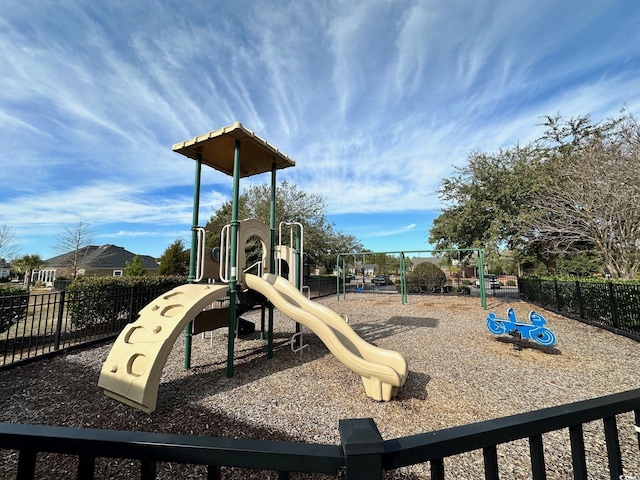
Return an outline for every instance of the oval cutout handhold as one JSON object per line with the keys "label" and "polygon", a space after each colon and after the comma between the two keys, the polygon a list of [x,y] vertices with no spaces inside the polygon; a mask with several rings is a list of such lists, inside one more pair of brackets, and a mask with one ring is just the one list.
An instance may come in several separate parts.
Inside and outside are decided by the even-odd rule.
{"label": "oval cutout handhold", "polygon": [[173,297],[181,295],[184,295],[184,292],[180,291],[171,291],[162,297],[162,298],[166,300],[167,300]]}
{"label": "oval cutout handhold", "polygon": [[145,355],[141,354],[134,354],[129,360],[127,366],[127,373],[133,376],[138,377],[144,374],[147,368],[147,359]]}
{"label": "oval cutout handhold", "polygon": [[175,304],[164,307],[160,314],[161,316],[166,317],[174,317],[174,316],[182,314],[185,310],[184,305],[180,304]]}
{"label": "oval cutout handhold", "polygon": [[132,326],[129,330],[125,336],[124,343],[133,344],[140,343],[148,340],[147,335],[145,332],[145,328],[141,326]]}

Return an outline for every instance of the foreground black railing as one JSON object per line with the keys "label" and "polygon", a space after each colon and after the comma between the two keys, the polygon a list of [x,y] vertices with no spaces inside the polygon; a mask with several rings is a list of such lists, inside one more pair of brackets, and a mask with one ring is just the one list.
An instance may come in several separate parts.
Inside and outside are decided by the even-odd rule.
{"label": "foreground black railing", "polygon": [[640,341],[640,285],[609,282],[567,281],[552,279],[527,278],[518,279],[520,298],[571,318],[578,319],[635,339]]}
{"label": "foreground black railing", "polygon": [[[0,424],[0,449],[20,451],[13,478],[36,479],[38,452],[60,453],[77,457],[77,478],[94,478],[98,457],[139,460],[140,472],[137,478],[146,479],[156,478],[158,464],[167,462],[207,466],[206,479],[222,478],[222,466],[278,471],[281,479],[288,478],[290,472],[341,474],[348,480],[382,480],[384,471],[429,462],[432,479],[446,479],[444,458],[479,449],[483,452],[485,480],[499,479],[498,445],[521,439],[528,439],[533,480],[547,479],[542,434],[567,428],[574,480],[587,479],[588,474],[583,429],[584,424],[598,420],[603,422],[609,478],[618,480],[625,477],[618,434],[616,415],[634,411],[636,426],[640,421],[640,389],[594,399],[483,422],[385,441],[381,437],[372,419],[340,420],[341,445],[330,445],[133,432],[99,430],[16,424]],[[638,462],[629,468],[640,468]]]}

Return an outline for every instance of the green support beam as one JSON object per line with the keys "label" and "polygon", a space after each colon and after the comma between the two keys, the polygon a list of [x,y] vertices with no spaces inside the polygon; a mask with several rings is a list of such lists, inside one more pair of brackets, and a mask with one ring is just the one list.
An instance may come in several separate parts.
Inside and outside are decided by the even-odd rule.
{"label": "green support beam", "polygon": [[[271,234],[270,241],[270,250],[271,252],[269,266],[269,273],[276,273],[275,256],[276,234],[276,191],[277,187],[276,174],[276,166],[274,162],[272,165],[271,175],[270,204],[270,230]],[[274,313],[274,307],[269,301],[268,308],[267,346],[267,358],[269,359],[273,358],[273,335]]]}
{"label": "green support beam", "polygon": [[229,325],[228,336],[227,377],[232,377],[234,372],[234,350],[236,318],[237,274],[237,246],[239,217],[239,194],[241,142],[236,139],[234,150],[233,179],[232,204],[232,214],[230,232],[230,251],[229,260],[230,264],[229,287],[229,314],[228,321]]}
{"label": "green support beam", "polygon": [[[188,283],[195,283],[196,274],[197,244],[197,233],[196,228],[198,227],[199,217],[200,186],[201,182],[202,159],[200,154],[198,154],[196,160],[192,218],[190,257]],[[184,368],[189,370],[191,361],[192,338],[193,322],[189,322],[185,330],[185,341]]]}

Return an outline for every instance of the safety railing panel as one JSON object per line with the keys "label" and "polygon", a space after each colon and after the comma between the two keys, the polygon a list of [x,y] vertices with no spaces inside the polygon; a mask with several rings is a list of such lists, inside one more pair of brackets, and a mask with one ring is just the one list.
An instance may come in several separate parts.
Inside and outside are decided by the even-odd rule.
{"label": "safety railing panel", "polygon": [[[543,442],[543,434],[568,428],[568,437],[566,441],[571,447],[572,468],[576,479],[587,478],[587,466],[584,439],[583,426],[590,422],[599,421],[603,423],[609,470],[612,479],[619,479],[623,474],[616,415],[634,411],[636,426],[640,420],[640,389],[584,401],[535,411],[458,427],[401,438],[384,442],[383,468],[388,470],[430,461],[432,479],[446,479],[443,459],[467,452],[478,450],[482,452],[486,479],[499,479],[497,446],[523,439],[528,439],[531,456],[531,469],[534,480],[546,478]],[[640,452],[640,436],[638,440]]]}
{"label": "safety railing panel", "polygon": [[[564,465],[563,469],[572,471],[574,479],[596,478],[590,475],[585,444],[585,425],[595,422],[601,422],[606,452],[607,468],[611,479],[625,478],[616,416],[633,411],[636,426],[640,421],[640,389],[593,399],[453,428],[384,441],[372,418],[340,420],[338,427],[341,440],[340,445],[334,445],[177,435],[142,432],[130,432],[15,424],[10,423],[0,424],[0,449],[18,450],[19,455],[14,478],[36,478],[39,452],[63,454],[77,456],[78,478],[93,478],[100,458],[105,457],[140,461],[140,475],[134,478],[155,478],[158,464],[165,463],[207,466],[206,478],[220,478],[221,467],[233,467],[279,471],[279,478],[288,478],[289,472],[337,474],[348,480],[382,480],[384,470],[393,470],[418,464],[430,463],[431,479],[447,479],[446,460],[464,453],[477,451],[481,453],[485,479],[499,479],[501,472],[498,452],[502,445],[524,440],[529,444],[532,479],[537,480],[547,479],[544,442],[545,435],[551,432],[567,431],[565,442],[570,452],[570,465]],[[638,461],[629,468],[638,468]]]}

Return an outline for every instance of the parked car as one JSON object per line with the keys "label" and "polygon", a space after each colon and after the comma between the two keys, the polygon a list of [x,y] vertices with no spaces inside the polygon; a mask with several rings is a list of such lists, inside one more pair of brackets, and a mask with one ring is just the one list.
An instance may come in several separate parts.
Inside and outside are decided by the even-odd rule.
{"label": "parked car", "polygon": [[372,283],[376,285],[392,285],[393,283],[390,278],[388,274],[378,274],[372,279]]}
{"label": "parked car", "polygon": [[[484,274],[485,289],[500,289],[501,285],[499,281],[495,275],[491,274]],[[475,285],[476,283],[476,287],[480,287],[480,279],[477,279]]]}
{"label": "parked car", "polygon": [[345,281],[346,283],[350,283],[351,281],[355,279],[355,275],[352,273],[346,273],[344,276]]}

